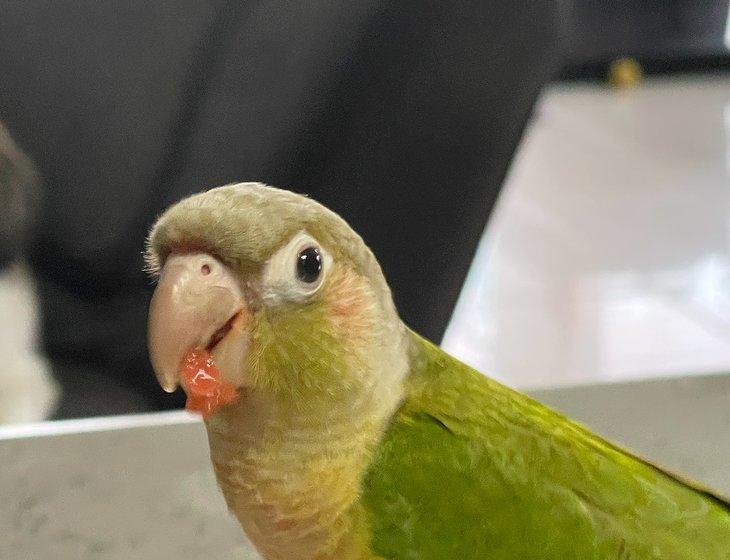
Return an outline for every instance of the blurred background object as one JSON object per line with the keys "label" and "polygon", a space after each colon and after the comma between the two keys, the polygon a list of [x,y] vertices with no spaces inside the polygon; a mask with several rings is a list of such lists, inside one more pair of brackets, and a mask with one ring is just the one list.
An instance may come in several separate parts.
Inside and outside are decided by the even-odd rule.
{"label": "blurred background object", "polygon": [[6,128],[0,122],[0,355],[3,361],[0,370],[0,424],[38,421],[47,417],[54,407],[56,395],[56,388],[50,374],[50,368],[40,352],[38,341],[39,310],[32,279],[24,260],[28,240],[35,226],[41,194],[39,177],[30,159],[17,147]]}
{"label": "blurred background object", "polygon": [[[604,378],[693,373],[730,367],[718,329],[696,321],[668,320],[665,312],[631,315],[632,305],[648,293],[683,302],[705,290],[699,313],[723,318],[726,245],[717,232],[727,227],[724,117],[726,77],[707,77],[730,67],[725,39],[729,1],[540,0],[460,2],[296,1],[165,0],[156,3],[31,0],[0,5],[0,117],[37,164],[46,182],[37,227],[29,238],[28,259],[39,290],[43,345],[63,394],[54,415],[59,418],[140,411],[179,406],[181,398],[162,394],[150,373],[145,344],[146,308],[151,289],[140,254],[147,228],[167,204],[201,189],[239,180],[257,180],[308,193],[344,216],[378,254],[404,320],[434,341],[443,339],[448,349],[511,385],[540,386]],[[562,82],[546,89],[507,183],[505,177],[543,86],[555,78]],[[695,78],[668,81],[656,76],[701,71]],[[634,88],[618,92],[607,87],[609,76]],[[504,182],[497,213],[481,236]]]}
{"label": "blurred background object", "polygon": [[618,59],[611,64],[608,71],[608,82],[615,87],[620,88],[629,88],[638,86],[641,82],[643,78],[643,72],[640,64],[633,58],[628,57]]}
{"label": "blurred background object", "polygon": [[27,247],[28,240],[35,226],[39,209],[41,192],[40,180],[36,170],[29,157],[18,148],[5,126],[0,121],[0,265],[5,266],[21,257]]}

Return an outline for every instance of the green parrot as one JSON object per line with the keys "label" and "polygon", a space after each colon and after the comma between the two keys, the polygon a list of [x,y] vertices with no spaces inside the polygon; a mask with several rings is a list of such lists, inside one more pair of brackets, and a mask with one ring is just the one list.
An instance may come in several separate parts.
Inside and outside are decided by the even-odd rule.
{"label": "green parrot", "polygon": [[435,560],[621,559],[730,560],[730,505],[725,498],[668,472],[608,442],[560,414],[480,374],[414,333],[400,320],[378,262],[362,240],[340,217],[307,197],[254,183],[223,186],[188,198],[169,208],[153,227],[148,240],[147,266],[158,281],[149,314],[150,359],[163,389],[173,391],[180,383],[188,396],[188,408],[204,414],[214,469],[228,507],[266,560],[362,559]]}

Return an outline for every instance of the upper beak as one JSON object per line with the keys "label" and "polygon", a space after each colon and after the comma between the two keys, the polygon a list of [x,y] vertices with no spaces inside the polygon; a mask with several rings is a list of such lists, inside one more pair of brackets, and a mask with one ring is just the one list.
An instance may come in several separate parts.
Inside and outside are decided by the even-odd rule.
{"label": "upper beak", "polygon": [[224,377],[237,385],[242,384],[243,367],[248,341],[248,327],[250,316],[239,281],[230,269],[211,255],[202,253],[170,255],[163,268],[150,304],[148,326],[148,343],[151,362],[159,383],[165,391],[172,392],[176,389],[180,378],[181,363],[186,352],[194,348],[206,348],[211,351],[214,359]]}

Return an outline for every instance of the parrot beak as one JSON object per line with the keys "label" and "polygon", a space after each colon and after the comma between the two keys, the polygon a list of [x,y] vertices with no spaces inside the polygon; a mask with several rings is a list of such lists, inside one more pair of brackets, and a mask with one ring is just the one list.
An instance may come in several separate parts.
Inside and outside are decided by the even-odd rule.
{"label": "parrot beak", "polygon": [[166,261],[150,304],[148,320],[148,344],[151,363],[161,387],[168,392],[173,392],[179,383],[181,364],[187,351],[198,348],[209,350],[223,377],[238,387],[244,384],[244,360],[248,344],[250,315],[241,286],[233,271],[217,259],[206,253],[173,254]]}

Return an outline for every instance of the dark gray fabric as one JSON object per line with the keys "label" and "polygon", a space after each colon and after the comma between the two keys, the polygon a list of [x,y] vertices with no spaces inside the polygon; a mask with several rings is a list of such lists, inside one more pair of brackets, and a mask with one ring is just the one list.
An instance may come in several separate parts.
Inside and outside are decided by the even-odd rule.
{"label": "dark gray fabric", "polygon": [[32,0],[0,4],[0,115],[41,167],[48,194],[32,256],[43,300],[45,346],[68,380],[76,363],[86,376],[112,377],[161,407],[180,402],[162,396],[150,373],[145,350],[145,314],[151,286],[140,270],[144,234],[158,212],[186,194],[231,181],[258,180],[309,194],[341,213],[373,247],[394,290],[396,302],[407,322],[430,338],[440,340],[477,243],[539,89],[554,71],[557,28],[554,0],[465,2],[348,0],[227,2],[199,1],[118,2]]}

